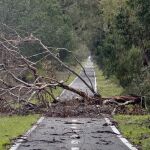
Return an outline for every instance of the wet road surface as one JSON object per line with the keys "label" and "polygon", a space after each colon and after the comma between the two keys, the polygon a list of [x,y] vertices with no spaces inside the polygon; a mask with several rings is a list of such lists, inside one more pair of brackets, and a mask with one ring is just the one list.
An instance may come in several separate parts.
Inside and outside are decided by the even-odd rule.
{"label": "wet road surface", "polygon": [[38,127],[32,133],[21,145],[18,149],[21,150],[128,150],[128,148],[117,138],[115,132],[114,134],[109,126],[105,126],[106,122],[102,119],[78,118],[79,119],[73,118],[45,118],[42,123],[40,123]]}

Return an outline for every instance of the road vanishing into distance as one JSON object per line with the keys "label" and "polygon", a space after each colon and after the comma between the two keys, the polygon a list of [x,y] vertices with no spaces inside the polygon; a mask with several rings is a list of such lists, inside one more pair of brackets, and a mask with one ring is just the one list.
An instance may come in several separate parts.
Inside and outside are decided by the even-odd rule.
{"label": "road vanishing into distance", "polygon": [[[133,146],[127,143],[126,145],[124,144],[128,141],[122,139],[120,133],[116,131],[115,133],[114,130],[116,129],[112,129],[112,124],[103,117],[99,118],[60,118],[44,117],[42,120],[37,123],[36,127],[33,127],[31,131],[27,134],[25,135],[28,137],[25,137],[16,143],[11,149],[12,150],[127,150],[131,149],[132,150],[136,150],[136,148],[132,147]],[[89,57],[85,66],[85,69],[88,75],[92,82],[94,88],[95,86],[96,89],[96,85],[95,74],[93,64],[90,57]],[[75,88],[80,89],[86,92],[90,95],[92,94],[82,81],[78,78],[77,78],[71,83],[73,84],[69,85]],[[60,98],[64,100],[66,99],[70,99],[76,96],[75,94],[64,90],[65,91],[61,94]],[[82,70],[80,74],[88,83],[88,81],[86,77],[83,72]],[[128,145],[130,146],[125,146]]]}
{"label": "road vanishing into distance", "polygon": [[[86,72],[86,73],[90,79],[92,83],[92,87],[96,90],[96,81],[94,69],[93,64],[90,57],[89,57],[87,61],[87,62],[84,67]],[[78,78],[75,78],[73,82],[69,85],[72,87],[76,89],[82,90],[83,91],[87,93],[87,94],[92,96],[93,95],[92,93],[86,85],[77,77]],[[78,95],[72,92],[65,90],[64,90],[60,96],[60,98],[63,102],[64,101],[76,98],[76,97],[80,97]],[[81,77],[91,86],[90,82],[83,71],[81,71],[80,74]]]}

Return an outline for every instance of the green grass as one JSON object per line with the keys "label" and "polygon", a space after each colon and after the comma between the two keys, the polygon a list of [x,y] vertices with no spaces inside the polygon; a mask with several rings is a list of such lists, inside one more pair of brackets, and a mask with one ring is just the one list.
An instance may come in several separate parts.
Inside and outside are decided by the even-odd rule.
{"label": "green grass", "polygon": [[97,85],[98,92],[103,96],[101,97],[106,97],[120,95],[122,94],[124,90],[123,89],[119,84],[118,82],[117,84],[117,79],[113,78],[106,79],[106,78],[103,73],[102,70],[98,69],[97,65],[95,68],[96,73]]}
{"label": "green grass", "polygon": [[39,117],[39,115],[31,115],[27,116],[0,116],[0,150],[3,150],[9,147],[8,145],[11,143],[11,140],[19,136],[20,135],[24,134],[33,124],[34,123],[36,122]]}
{"label": "green grass", "polygon": [[132,116],[126,115],[117,115],[113,117],[119,124],[119,128],[120,130],[126,138],[130,140],[133,144],[138,145],[139,145],[142,150],[150,150],[150,115],[144,115],[136,116],[130,115]]}
{"label": "green grass", "polygon": [[[58,87],[57,86],[56,90],[53,90],[54,96],[57,97],[62,93],[63,89]],[[73,74],[71,74],[67,82],[65,83],[68,85],[77,77]],[[78,73],[80,73],[81,69],[81,68],[78,64],[75,68],[74,66],[74,71]],[[65,74],[65,78],[66,80],[66,76]],[[85,62],[81,63],[84,64],[84,63]]]}
{"label": "green grass", "polygon": [[[67,79],[68,75],[68,71],[61,72],[59,70],[57,73],[56,71],[56,76],[58,80],[59,82],[59,80],[63,80],[63,81],[67,80],[67,82],[64,83],[67,85],[68,85],[74,80],[76,76],[73,74],[70,75],[68,80]],[[59,87],[55,88],[57,89],[53,89],[53,93],[55,97],[55,98],[60,96],[60,95],[63,91],[65,89],[63,89]],[[81,69],[81,66],[79,65],[75,65],[77,66],[72,66],[72,68],[75,72],[80,73]],[[53,102],[53,98],[48,94],[44,95],[45,98],[46,99],[50,102]],[[38,103],[38,102],[37,98],[32,98],[31,102],[35,104]],[[85,61],[83,61],[82,64],[83,66],[85,63]],[[15,107],[16,109],[16,106],[12,106]],[[40,70],[41,72],[43,71],[41,70]]]}
{"label": "green grass", "polygon": [[[135,115],[118,115],[114,116],[114,118],[118,123],[119,130],[120,130],[125,137],[131,141],[134,145],[138,145],[142,150],[150,150],[150,115],[143,115],[139,116]],[[124,92],[123,88],[118,84],[116,79],[115,78],[111,78],[107,79],[106,78],[103,74],[102,70],[99,70],[97,66],[96,65],[95,72],[96,70],[97,84],[98,92],[103,96],[101,97],[106,97],[120,95]]]}

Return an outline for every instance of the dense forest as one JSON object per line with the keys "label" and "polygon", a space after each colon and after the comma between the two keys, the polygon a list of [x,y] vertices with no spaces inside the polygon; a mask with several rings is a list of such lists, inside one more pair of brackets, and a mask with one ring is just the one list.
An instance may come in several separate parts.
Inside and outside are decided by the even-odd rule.
{"label": "dense forest", "polygon": [[[100,16],[100,11],[98,7],[96,2],[92,2],[88,0],[84,1],[62,0],[22,0],[24,1],[14,0],[11,1],[7,0],[3,0],[5,1],[0,1],[1,5],[0,12],[0,22],[14,29],[18,33],[22,36],[26,36],[32,34],[37,37],[41,39],[47,46],[56,47],[63,47],[67,48],[72,51],[76,52],[78,57],[86,58],[88,51],[88,47],[93,45],[94,39],[98,35],[98,31],[99,25],[98,20]],[[26,54],[32,53],[31,49],[26,50]],[[2,32],[4,29],[3,25],[1,25]],[[62,57],[67,57],[66,53]]]}
{"label": "dense forest", "polygon": [[95,56],[97,57],[97,61],[104,71],[107,76],[115,75],[119,80],[121,85],[125,88],[128,93],[133,93],[139,95],[144,96],[148,104],[150,93],[150,35],[150,0],[112,0],[111,2],[106,0],[101,0],[101,6],[103,21],[103,33],[101,38],[96,46],[95,51]]}
{"label": "dense forest", "polygon": [[[44,44],[50,47],[63,47],[68,49],[75,53],[78,58],[82,60],[88,56],[90,51],[95,59],[99,67],[103,69],[106,76],[116,76],[120,82],[121,85],[125,88],[127,93],[132,93],[137,95],[144,96],[147,100],[150,96],[150,0],[84,0],[32,0],[0,0],[0,23],[1,21],[0,29],[2,34],[6,33],[12,36],[14,35],[5,25],[16,31],[20,35],[24,37],[32,34],[42,40]],[[23,48],[22,52],[28,55],[41,50],[37,46],[31,47]],[[69,54],[65,52],[62,52],[60,57],[70,63],[71,61]]]}

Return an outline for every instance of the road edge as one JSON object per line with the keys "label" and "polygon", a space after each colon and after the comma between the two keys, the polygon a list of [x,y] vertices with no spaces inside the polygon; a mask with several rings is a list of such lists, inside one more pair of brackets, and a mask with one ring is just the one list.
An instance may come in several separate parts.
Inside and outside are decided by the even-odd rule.
{"label": "road edge", "polygon": [[24,141],[25,140],[27,139],[29,135],[33,132],[44,119],[46,117],[42,117],[35,123],[36,124],[32,126],[25,134],[15,141],[15,142],[11,147],[9,150],[17,150],[19,147]]}
{"label": "road edge", "polygon": [[122,142],[131,150],[139,150],[137,148],[130,143],[127,139],[122,136],[120,132],[116,127],[117,126],[112,125],[112,123],[109,118],[104,118],[106,122],[111,128],[113,131]]}
{"label": "road edge", "polygon": [[[116,133],[117,136],[123,143],[124,144],[131,150],[139,150],[137,148],[130,143],[127,139],[122,136],[120,132],[117,128],[116,126],[112,125],[112,123],[109,118],[104,117],[104,119],[106,122],[110,127],[114,133]],[[95,70],[94,70],[95,84],[95,90],[97,93],[97,83]]]}
{"label": "road edge", "polygon": [[[15,141],[15,142],[11,147],[9,150],[17,150],[19,147],[24,141],[25,140],[26,140],[31,133],[37,128],[40,123],[42,123],[42,121],[46,118],[43,116],[40,118],[39,119],[35,124],[35,125],[32,126],[25,134]],[[78,77],[77,77],[68,85],[71,86],[73,84]],[[63,90],[59,97],[66,91],[64,90]]]}

